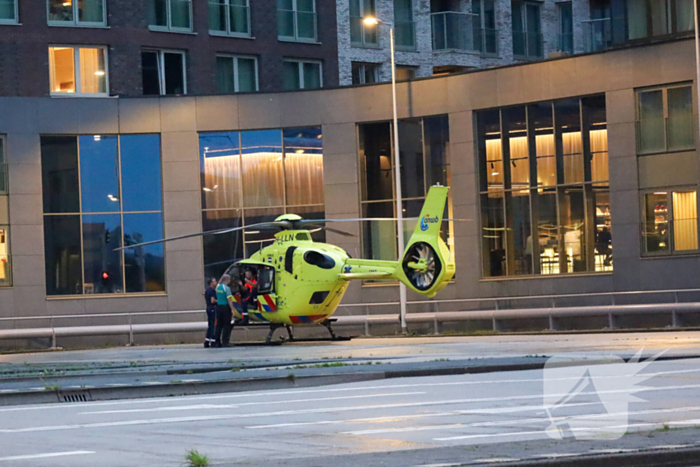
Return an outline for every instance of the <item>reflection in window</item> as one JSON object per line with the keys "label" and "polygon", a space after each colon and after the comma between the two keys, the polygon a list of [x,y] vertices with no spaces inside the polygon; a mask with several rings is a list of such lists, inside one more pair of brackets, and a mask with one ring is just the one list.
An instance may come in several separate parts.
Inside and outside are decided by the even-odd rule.
{"label": "reflection in window", "polygon": [[53,23],[57,25],[79,25],[97,26],[106,24],[105,9],[104,0],[48,0],[48,16],[49,26]]}
{"label": "reflection in window", "polygon": [[0,24],[16,24],[18,21],[18,10],[17,0],[0,0]]}
{"label": "reflection in window", "polygon": [[317,61],[283,60],[283,90],[313,89],[317,89],[322,87],[322,76],[321,63]]}
{"label": "reflection in window", "polygon": [[644,222],[643,229],[645,254],[663,254],[680,253],[698,250],[697,196],[696,190],[677,191],[657,191],[643,195],[644,209]]}
{"label": "reflection in window", "polygon": [[144,95],[178,95],[187,93],[186,80],[185,76],[186,72],[185,55],[183,52],[175,51],[153,50],[143,50],[141,54],[142,60],[142,86]]}
{"label": "reflection in window", "polygon": [[177,31],[192,31],[192,4],[191,0],[149,0],[149,27],[153,29],[161,29]]}
{"label": "reflection in window", "polygon": [[[527,106],[481,111],[477,113],[477,123],[482,222],[483,268],[485,277],[603,271],[612,270],[612,252],[608,174],[607,137],[604,95],[584,98],[532,104]],[[535,173],[538,180],[531,180],[529,175]]]}
{"label": "reflection in window", "polygon": [[254,92],[258,90],[257,61],[256,57],[232,56],[223,56],[217,56],[217,87],[219,93],[223,93]]}
{"label": "reflection in window", "polygon": [[[402,195],[404,206],[404,217],[417,217],[420,213],[420,209],[430,186],[439,183],[443,185],[449,184],[449,129],[447,116],[438,116],[419,119],[407,119],[399,121],[399,133],[401,157],[401,171]],[[359,152],[361,172],[361,197],[363,217],[396,217],[395,179],[393,169],[393,158],[392,126],[389,122],[359,124]],[[397,227],[394,222],[374,221],[363,223],[363,243],[366,258],[395,260],[397,256]],[[406,221],[403,227],[405,242],[408,242],[416,221]],[[453,227],[445,223],[442,234],[447,241]],[[451,205],[450,201],[445,215],[449,216]]]}
{"label": "reflection in window", "polygon": [[[305,218],[324,218],[323,141],[320,127],[239,132],[200,133],[200,159],[202,191],[203,231],[221,228],[235,227],[273,220],[280,215],[287,213],[298,214]],[[220,235],[204,239],[204,254],[205,272],[208,277],[219,277],[234,260],[248,257],[269,243],[273,235],[268,231],[253,230]],[[324,241],[326,235],[322,232],[313,233],[314,241]]]}
{"label": "reflection in window", "polygon": [[638,154],[642,155],[675,151],[690,150],[695,148],[693,121],[693,98],[691,86],[687,85],[637,91],[637,116]]}
{"label": "reflection in window", "polygon": [[55,94],[108,94],[106,66],[106,52],[105,48],[73,47],[49,47],[50,81],[50,93]]}
{"label": "reflection in window", "polygon": [[121,136],[92,135],[78,136],[41,137],[41,152],[43,179],[47,295],[105,294],[164,291],[164,253],[162,245],[150,246],[136,250],[113,251],[124,245],[163,238],[160,155],[160,139],[158,135],[129,135]]}
{"label": "reflection in window", "polygon": [[250,22],[250,11],[249,0],[209,0],[209,28],[210,34],[224,34],[247,37],[251,35]]}
{"label": "reflection in window", "polygon": [[277,0],[278,35],[279,39],[308,42],[313,42],[317,40],[316,11],[315,0]]}

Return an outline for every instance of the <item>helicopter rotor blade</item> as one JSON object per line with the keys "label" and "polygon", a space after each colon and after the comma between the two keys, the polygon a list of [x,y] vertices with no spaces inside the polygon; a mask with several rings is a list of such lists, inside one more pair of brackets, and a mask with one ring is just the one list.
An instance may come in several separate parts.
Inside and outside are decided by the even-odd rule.
{"label": "helicopter rotor blade", "polygon": [[357,235],[344,231],[337,229],[336,229],[329,227],[324,227],[325,230],[329,232],[335,233],[342,236],[349,237],[357,237]]}
{"label": "helicopter rotor blade", "polygon": [[197,237],[213,235],[219,235],[239,231],[246,229],[276,229],[280,230],[290,227],[290,223],[286,221],[281,222],[270,222],[254,224],[232,228],[227,228],[189,234],[152,241],[129,245],[114,249],[114,251],[118,251],[130,249],[173,241]]}
{"label": "helicopter rotor blade", "polygon": [[[308,219],[295,221],[295,226],[301,226],[321,224],[327,223],[348,222],[384,221],[397,221],[400,219],[393,217],[384,217],[380,218],[356,218],[334,219]],[[442,221],[459,222],[468,222],[473,220],[471,219],[465,219],[447,218]],[[417,221],[421,218],[415,217],[404,217],[402,221]]]}

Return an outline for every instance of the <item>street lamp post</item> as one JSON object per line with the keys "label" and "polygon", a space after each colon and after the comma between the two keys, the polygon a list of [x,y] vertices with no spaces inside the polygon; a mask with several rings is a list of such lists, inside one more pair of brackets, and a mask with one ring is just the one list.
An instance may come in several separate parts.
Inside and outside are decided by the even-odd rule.
{"label": "street lamp post", "polygon": [[[404,242],[403,219],[402,192],[401,182],[399,141],[398,130],[398,120],[397,103],[396,80],[395,47],[394,28],[392,24],[381,21],[373,17],[364,18],[365,25],[375,26],[382,24],[389,26],[390,30],[390,41],[392,82],[394,141],[394,151],[396,208],[398,243],[398,257],[401,258],[405,249]],[[399,282],[400,302],[400,320],[402,332],[407,333],[406,314],[406,286],[401,282]]]}

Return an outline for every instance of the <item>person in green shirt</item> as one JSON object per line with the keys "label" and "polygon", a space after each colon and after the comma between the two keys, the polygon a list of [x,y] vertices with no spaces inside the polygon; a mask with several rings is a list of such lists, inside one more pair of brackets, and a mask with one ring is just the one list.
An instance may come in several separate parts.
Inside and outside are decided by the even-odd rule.
{"label": "person in green shirt", "polygon": [[230,287],[231,277],[225,273],[220,279],[219,284],[216,288],[216,297],[217,301],[216,316],[215,339],[214,347],[228,347],[232,328],[232,321],[234,305],[233,304],[233,296]]}

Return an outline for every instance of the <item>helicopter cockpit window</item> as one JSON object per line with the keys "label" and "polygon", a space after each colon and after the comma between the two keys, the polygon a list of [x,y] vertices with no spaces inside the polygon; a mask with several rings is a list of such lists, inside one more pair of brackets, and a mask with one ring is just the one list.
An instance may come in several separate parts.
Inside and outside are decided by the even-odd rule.
{"label": "helicopter cockpit window", "polygon": [[335,261],[330,257],[319,252],[315,251],[307,251],[304,255],[304,261],[309,264],[317,266],[323,269],[331,269],[335,267]]}
{"label": "helicopter cockpit window", "polygon": [[304,232],[300,233],[299,232],[296,236],[296,240],[301,241],[307,241],[310,239],[308,234]]}
{"label": "helicopter cockpit window", "polygon": [[258,294],[268,294],[273,292],[274,278],[274,268],[264,266],[259,268],[258,273]]}
{"label": "helicopter cockpit window", "polygon": [[[242,275],[240,266],[238,264],[234,264],[227,269],[225,273],[231,277],[231,282],[230,287],[233,294],[240,294],[239,285],[240,280]],[[220,277],[219,280],[220,283]]]}

